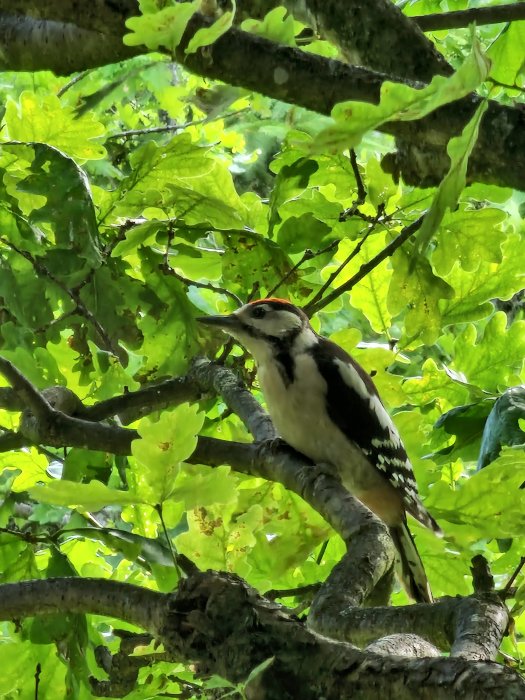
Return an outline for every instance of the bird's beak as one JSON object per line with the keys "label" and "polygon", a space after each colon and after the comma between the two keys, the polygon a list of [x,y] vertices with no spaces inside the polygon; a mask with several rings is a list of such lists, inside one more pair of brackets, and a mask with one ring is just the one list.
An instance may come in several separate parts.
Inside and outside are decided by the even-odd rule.
{"label": "bird's beak", "polygon": [[206,325],[215,326],[227,332],[234,331],[240,327],[240,322],[238,318],[234,313],[229,315],[213,315],[201,317],[197,317],[197,321]]}

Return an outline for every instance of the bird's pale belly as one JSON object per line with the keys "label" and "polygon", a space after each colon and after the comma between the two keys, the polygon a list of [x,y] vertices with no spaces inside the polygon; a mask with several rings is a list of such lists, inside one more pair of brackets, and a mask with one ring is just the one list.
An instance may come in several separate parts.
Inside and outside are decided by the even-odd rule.
{"label": "bird's pale belly", "polygon": [[336,467],[346,488],[359,498],[361,493],[384,485],[384,478],[368,461],[362,451],[337,428],[327,414],[324,403],[326,388],[324,381],[315,370],[312,358],[303,354],[296,362],[296,380],[286,387],[281,374],[274,366],[259,366],[258,375],[272,421],[279,435],[293,447],[317,463],[327,463]]}

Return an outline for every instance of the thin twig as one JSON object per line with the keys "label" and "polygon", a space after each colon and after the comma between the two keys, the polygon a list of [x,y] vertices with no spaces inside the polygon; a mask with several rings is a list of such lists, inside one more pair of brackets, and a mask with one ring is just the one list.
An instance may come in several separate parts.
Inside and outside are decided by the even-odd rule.
{"label": "thin twig", "polygon": [[38,662],[36,666],[34,677],[35,679],[35,692],[34,696],[35,700],[38,700],[39,696],[39,691],[40,677],[42,669],[40,662]]}
{"label": "thin twig", "polygon": [[374,229],[376,224],[374,222],[368,229],[365,234],[350,253],[336,269],[333,273],[331,273],[325,282],[308,303],[305,308],[305,310],[322,298],[324,292],[328,289],[343,270],[360,251],[365,242]]}
{"label": "thin twig", "polygon": [[119,132],[109,135],[105,140],[111,140],[119,138],[130,138],[134,136],[138,136],[182,130],[189,127],[203,124],[207,122],[208,117],[197,120],[178,124],[174,124],[152,127],[141,129],[136,129]]}
{"label": "thin twig", "polygon": [[301,596],[310,593],[317,593],[320,589],[322,585],[321,583],[312,583],[290,589],[271,589],[265,592],[264,597],[270,600],[274,600],[278,598]]}
{"label": "thin twig", "polygon": [[207,289],[215,293],[227,296],[233,300],[240,307],[243,303],[241,299],[236,294],[225,288],[214,285],[208,282],[207,283],[195,281],[185,277],[176,272],[171,266],[163,264],[161,268],[165,275],[166,274],[174,277],[186,286],[193,286],[199,288]]}
{"label": "thin twig", "polygon": [[134,136],[138,136],[182,130],[191,127],[213,122],[221,119],[225,120],[235,116],[248,110],[249,108],[245,107],[223,115],[218,115],[212,118],[208,117],[180,124],[173,124],[147,128],[141,129],[136,129],[119,132],[109,135],[105,140],[110,140],[118,138],[129,138]]}
{"label": "thin twig", "polygon": [[93,69],[88,69],[81,72],[68,81],[65,85],[61,87],[57,93],[57,97],[61,97],[65,92],[79,82],[89,74]]}
{"label": "thin twig", "polygon": [[164,520],[162,504],[157,504],[155,508],[160,520],[164,535],[168,545],[175,569],[180,580],[181,577],[181,572],[178,565],[177,560],[177,555],[175,551]]}
{"label": "thin twig", "polygon": [[272,297],[281,286],[301,267],[303,263],[312,259],[316,255],[310,249],[306,249],[303,254],[299,261],[286,273],[267,293],[267,297]]}
{"label": "thin twig", "polygon": [[360,204],[364,203],[366,198],[367,192],[362,179],[359,169],[355,149],[351,148],[350,151],[350,160],[352,169],[356,180],[357,190],[357,200]]}
{"label": "thin twig", "polygon": [[304,309],[306,313],[310,316],[316,313],[339,297],[344,293],[349,291],[359,282],[384,260],[389,257],[415,233],[419,230],[423,222],[425,215],[422,215],[412,223],[404,228],[400,234],[388,245],[368,262],[363,264],[356,273],[346,282],[338,287],[331,293],[324,298],[314,303],[310,302]]}
{"label": "thin twig", "polygon": [[317,565],[321,565],[321,564],[329,542],[329,540],[325,540],[321,546],[320,550],[316,558],[316,563]]}
{"label": "thin twig", "polygon": [[163,263],[165,271],[170,271],[169,258],[170,253],[170,249],[174,236],[174,231],[173,220],[170,220],[167,231],[167,239],[164,256],[164,263]]}
{"label": "thin twig", "polygon": [[38,274],[49,279],[57,285],[76,305],[76,311],[92,324],[102,343],[102,347],[114,355],[123,363],[126,358],[126,353],[116,344],[114,344],[107,332],[89,309],[85,305],[82,301],[76,288],[70,289],[56,277],[42,264],[28,252],[20,248],[2,236],[0,236],[0,242],[27,260],[33,267]]}
{"label": "thin twig", "polygon": [[519,574],[525,565],[525,556],[522,556],[516,568],[506,584],[500,595],[503,600],[504,600],[508,597],[511,590],[513,584]]}
{"label": "thin twig", "polygon": [[358,212],[358,207],[364,203],[366,199],[367,192],[359,170],[356,153],[354,149],[350,149],[350,161],[353,173],[356,181],[357,193],[357,197],[352,206],[341,213],[339,217],[339,221],[345,221]]}
{"label": "thin twig", "polygon": [[41,326],[34,330],[35,334],[44,333],[48,331],[56,325],[71,317],[72,316],[77,315],[82,316],[81,315],[77,306],[69,311],[62,314],[48,323]]}
{"label": "thin twig", "polygon": [[305,250],[301,258],[279,281],[276,285],[267,292],[267,297],[272,297],[279,288],[281,286],[289,279],[291,275],[295,273],[302,265],[305,262],[320,256],[330,251],[339,245],[340,241],[339,239],[334,239],[325,247],[314,252],[309,249]]}

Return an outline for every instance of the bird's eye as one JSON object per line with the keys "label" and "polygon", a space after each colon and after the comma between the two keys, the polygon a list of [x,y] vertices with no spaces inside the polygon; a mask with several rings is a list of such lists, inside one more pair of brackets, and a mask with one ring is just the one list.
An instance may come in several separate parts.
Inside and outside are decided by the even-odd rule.
{"label": "bird's eye", "polygon": [[252,313],[252,317],[259,319],[264,317],[266,313],[266,310],[261,306],[257,306],[253,308]]}

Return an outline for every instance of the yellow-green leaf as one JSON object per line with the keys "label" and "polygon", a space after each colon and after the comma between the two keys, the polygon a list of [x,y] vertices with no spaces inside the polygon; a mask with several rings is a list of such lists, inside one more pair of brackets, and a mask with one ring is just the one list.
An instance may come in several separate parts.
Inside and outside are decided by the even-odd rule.
{"label": "yellow-green leaf", "polygon": [[491,64],[482,52],[479,42],[474,40],[472,52],[456,72],[451,77],[435,76],[429,85],[423,88],[414,88],[406,85],[386,81],[382,84],[379,104],[375,105],[354,101],[341,102],[332,109],[334,124],[321,131],[312,143],[311,150],[315,152],[325,152],[329,150],[343,150],[357,146],[366,132],[376,128],[387,121],[410,121],[420,119],[439,107],[462,98],[472,92],[486,79]]}
{"label": "yellow-green leaf", "polygon": [[126,22],[126,26],[133,32],[125,35],[123,41],[129,46],[137,46],[144,45],[153,50],[164,47],[173,53],[179,44],[189,21],[195,12],[199,11],[201,4],[201,0],[194,0],[190,2],[181,2],[173,6],[166,7],[157,12],[144,14],[139,17],[131,17]]}
{"label": "yellow-green leaf", "polygon": [[231,28],[235,14],[236,8],[235,0],[232,0],[233,10],[224,12],[210,27],[201,28],[197,31],[188,44],[185,50],[186,55],[196,52],[198,49],[212,44]]}
{"label": "yellow-green leaf", "polygon": [[7,101],[5,119],[10,139],[25,142],[39,142],[54,146],[74,158],[82,160],[96,160],[104,158],[106,154],[105,147],[95,141],[105,134],[105,128],[90,112],[78,119],[73,108],[62,104],[57,96],[52,94],[43,95],[25,90],[20,96],[18,103],[11,99]]}
{"label": "yellow-green leaf", "polygon": [[45,485],[35,486],[29,490],[30,496],[35,499],[47,503],[96,511],[110,505],[117,504],[121,505],[139,502],[140,500],[137,494],[110,488],[99,481],[94,480],[86,484],[63,480],[57,480]]}
{"label": "yellow-green leaf", "polygon": [[454,210],[457,206],[459,197],[466,185],[466,177],[468,160],[476,143],[481,120],[488,107],[488,102],[485,100],[480,103],[475,113],[464,129],[460,136],[452,138],[447,147],[447,152],[450,158],[450,166],[449,170],[439,186],[430,208],[426,214],[422,225],[419,231],[417,240],[418,244],[417,248],[421,253],[425,250],[430,240],[438,228],[447,209]]}
{"label": "yellow-green leaf", "polygon": [[153,505],[160,504],[173,495],[177,476],[182,462],[192,454],[197,444],[197,435],[201,428],[204,420],[204,414],[200,412],[197,405],[183,404],[171,411],[164,411],[158,420],[147,417],[141,420],[138,429],[141,438],[132,442],[132,453],[135,459],[135,464],[131,463],[135,489],[139,493],[143,502]]}

